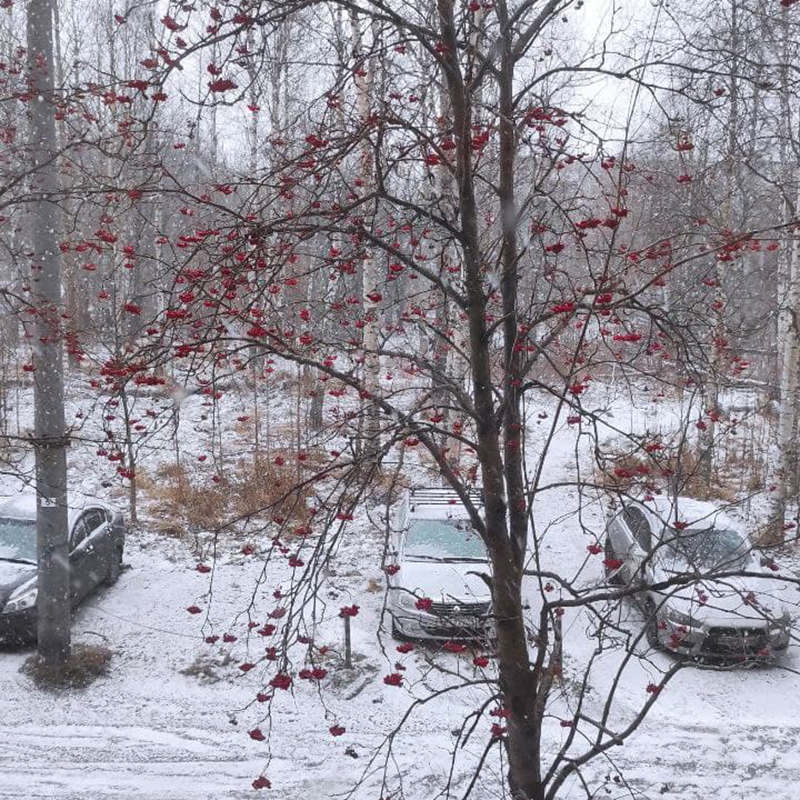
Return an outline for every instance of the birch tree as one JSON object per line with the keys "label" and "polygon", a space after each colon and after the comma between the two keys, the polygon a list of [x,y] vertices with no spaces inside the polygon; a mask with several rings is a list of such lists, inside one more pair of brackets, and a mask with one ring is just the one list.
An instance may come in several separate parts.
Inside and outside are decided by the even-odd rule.
{"label": "birch tree", "polygon": [[[779,409],[776,435],[777,455],[771,477],[771,509],[769,527],[763,539],[764,544],[775,545],[783,543],[785,518],[789,489],[793,482],[791,473],[797,463],[796,423],[800,385],[800,235],[796,221],[793,227],[785,295],[779,296],[778,329],[780,336],[777,343],[780,362]],[[794,208],[800,208],[800,197]]]}
{"label": "birch tree", "polygon": [[[378,395],[380,364],[378,335],[379,315],[377,309],[382,300],[381,287],[381,277],[376,260],[376,254],[368,247],[364,252],[361,266],[362,300],[364,311],[363,348],[363,367],[367,410],[363,438],[368,452],[376,453],[379,447],[380,423],[377,414],[377,408],[370,399]],[[365,132],[359,148],[358,158],[359,192],[368,195],[374,191],[374,170],[372,142],[368,132],[371,126],[372,98],[376,83],[377,59],[376,53],[378,24],[373,18],[369,51],[365,52],[365,40],[358,14],[351,11],[352,40],[356,64],[355,74],[356,104],[360,124],[364,126]],[[376,208],[366,209],[367,223],[373,229],[376,218]]]}

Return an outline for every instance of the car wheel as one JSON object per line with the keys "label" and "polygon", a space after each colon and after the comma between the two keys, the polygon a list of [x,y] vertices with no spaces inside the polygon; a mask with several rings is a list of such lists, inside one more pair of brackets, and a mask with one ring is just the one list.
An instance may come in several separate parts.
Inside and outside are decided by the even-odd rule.
{"label": "car wheel", "polygon": [[105,579],[105,584],[109,586],[114,585],[117,581],[121,572],[122,564],[123,552],[122,548],[117,548],[115,552],[116,557],[112,559],[112,563],[109,568],[107,575]]}
{"label": "car wheel", "polygon": [[648,599],[644,604],[645,624],[645,632],[648,645],[653,649],[661,649],[661,643],[659,637],[659,623],[657,610],[655,604],[652,600]]}
{"label": "car wheel", "polygon": [[[607,583],[614,586],[624,586],[624,581],[620,573],[619,569],[611,569],[605,564],[605,575]],[[604,558],[606,562],[619,560],[614,550],[608,534],[605,539],[604,550]]]}

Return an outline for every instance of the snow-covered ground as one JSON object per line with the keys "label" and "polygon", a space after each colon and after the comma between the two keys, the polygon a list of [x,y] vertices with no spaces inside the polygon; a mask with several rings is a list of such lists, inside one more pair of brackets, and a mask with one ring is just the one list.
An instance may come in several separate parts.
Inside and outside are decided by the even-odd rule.
{"label": "snow-covered ground", "polygon": [[[797,782],[800,775],[800,649],[795,642],[776,666],[713,671],[690,667],[679,672],[663,692],[644,723],[624,746],[610,750],[607,758],[593,762],[585,776],[593,788],[608,780],[611,792],[600,797],[672,798],[735,800],[759,796],[793,800],[798,796]],[[666,653],[649,654],[647,659],[633,659],[625,669],[617,689],[614,716],[620,720],[632,717],[641,707],[648,683],[655,682],[673,661]],[[569,532],[571,516],[547,534],[548,560],[564,571],[566,565],[582,560],[585,555]],[[585,618],[578,614],[564,618],[566,666],[569,675],[571,653],[577,670],[587,657],[591,646],[585,635]],[[623,655],[617,650],[594,673],[590,707],[598,708],[604,701]],[[575,509],[577,494],[568,489],[540,507],[536,526],[543,526]],[[566,433],[553,448],[550,464],[556,475],[572,471],[575,457],[565,445]],[[631,603],[624,607],[621,622],[634,631],[641,630],[641,615]],[[570,796],[585,797],[576,783]]]}
{"label": "snow-covered ground", "polygon": [[[397,653],[390,635],[378,632],[383,601],[380,565],[381,537],[359,517],[341,548],[318,598],[326,605],[313,635],[315,662],[329,671],[321,683],[296,679],[291,691],[276,691],[272,702],[259,702],[264,663],[244,673],[239,666],[261,658],[266,643],[247,622],[263,623],[279,603],[271,594],[289,578],[278,566],[257,589],[262,560],[241,553],[242,540],[226,533],[220,538],[214,575],[197,573],[193,540],[162,538],[149,528],[146,522],[129,536],[125,570],[116,586],[98,591],[76,613],[74,639],[107,644],[115,653],[110,674],[87,689],[52,694],[36,691],[18,669],[29,651],[0,652],[3,715],[0,719],[0,796],[17,800],[218,800],[258,796],[250,782],[263,772],[273,784],[262,796],[304,800],[352,795],[358,800],[460,798],[490,735],[491,717],[485,717],[456,760],[450,796],[441,791],[450,767],[452,744],[467,715],[486,699],[485,687],[470,686],[444,694],[416,708],[393,742],[391,758],[373,757],[413,701],[455,682],[449,671],[469,680],[481,677],[469,654],[455,655],[418,647],[409,654]],[[668,685],[640,730],[625,744],[592,763],[582,775],[599,797],[676,798],[683,800],[797,799],[800,781],[800,648],[793,645],[777,667],[721,671],[686,668]],[[575,522],[580,497],[573,487],[557,487],[542,493],[535,509],[535,524],[543,540],[543,564],[568,574],[585,562],[588,539]],[[622,674],[611,719],[624,720],[635,714],[647,698],[646,687],[671,663],[670,656],[658,653],[647,660],[633,659]],[[568,714],[571,678],[579,676],[592,648],[583,613],[565,615],[565,689],[560,704]],[[544,469],[545,485],[575,477],[576,426],[560,427]],[[590,717],[599,708],[625,652],[616,649],[604,655],[593,672],[586,710]],[[353,621],[355,668],[347,671],[341,664],[342,626],[337,610],[353,602],[362,608]],[[472,797],[482,800],[503,796],[502,764],[490,756]],[[665,422],[663,413],[635,412],[623,405],[613,418],[623,430]],[[581,510],[583,525],[600,531],[603,510],[590,504]],[[547,431],[548,419],[532,429],[529,445],[531,464]],[[597,556],[580,573],[579,582],[599,580],[603,564]],[[399,663],[406,667],[402,688],[386,686],[383,679]],[[555,725],[548,733],[547,751],[556,748],[568,730]],[[620,623],[639,630],[638,611],[625,605]],[[565,787],[565,797],[586,797],[577,779]],[[203,642],[204,635],[235,634],[236,642]],[[266,733],[273,733],[261,743],[247,734],[257,726]],[[204,613],[188,615],[185,608],[197,602]],[[340,737],[328,733],[334,723],[347,729]]]}

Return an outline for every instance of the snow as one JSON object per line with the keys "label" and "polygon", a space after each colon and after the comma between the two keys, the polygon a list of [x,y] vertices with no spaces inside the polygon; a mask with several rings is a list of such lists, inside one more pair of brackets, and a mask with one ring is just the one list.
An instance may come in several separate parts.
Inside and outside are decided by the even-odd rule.
{"label": "snow", "polygon": [[[261,663],[245,674],[238,666],[263,654],[265,642],[247,622],[263,623],[276,604],[272,590],[288,586],[291,571],[277,566],[260,585],[263,559],[241,554],[242,536],[223,531],[216,540],[217,559],[212,574],[197,573],[193,539],[165,539],[146,523],[129,534],[124,569],[117,585],[97,591],[75,613],[74,640],[108,645],[114,652],[110,674],[87,689],[52,694],[36,691],[18,669],[31,650],[4,650],[0,656],[4,702],[0,733],[0,798],[31,800],[222,800],[262,796],[293,800],[332,798],[353,791],[353,800],[385,797],[426,800],[439,796],[450,768],[453,745],[467,715],[487,700],[483,669],[472,666],[472,652],[456,655],[419,645],[409,654],[396,653],[383,610],[384,594],[369,587],[386,583],[380,568],[381,535],[359,508],[317,594],[317,625],[307,633],[330,650],[314,660],[329,671],[320,684],[296,678],[290,691],[277,691],[271,704],[255,700],[270,672]],[[776,800],[796,800],[800,776],[800,648],[794,643],[777,666],[748,669],[684,669],[666,686],[640,729],[626,742],[584,768],[581,777],[603,797],[676,798],[683,800],[734,800],[760,796]],[[578,427],[560,424],[542,471],[549,486],[536,497],[535,522],[542,564],[588,588],[601,580],[602,556],[588,556],[586,546],[604,527],[604,508],[599,499],[562,483],[576,474],[575,453],[583,448]],[[595,655],[583,712],[595,720],[615,682],[611,724],[617,730],[634,717],[648,698],[646,688],[675,662],[665,653],[629,657],[623,646]],[[569,733],[558,722],[574,714],[577,682],[594,656],[593,621],[585,612],[568,609],[563,617],[565,674],[545,737],[545,758],[551,757]],[[489,737],[491,717],[483,717],[474,734],[456,754],[450,797],[460,797]],[[505,769],[494,747],[472,796],[479,800],[499,797]],[[642,430],[655,416],[614,400],[611,422],[623,430]],[[355,603],[361,608],[352,622],[354,670],[343,668],[341,607]],[[95,460],[75,447],[71,456],[89,493],[103,495]],[[623,605],[618,616],[620,642],[641,632],[641,618],[632,603]],[[184,431],[197,430],[202,409],[199,398],[188,398],[180,416]],[[531,468],[549,431],[550,420],[532,428],[527,447]],[[459,687],[415,706],[387,756],[386,744],[403,714],[436,689]],[[525,589],[533,620],[542,594],[533,577]],[[204,451],[202,434],[185,434],[187,458]],[[383,679],[400,662],[406,666],[401,687],[385,686]],[[563,798],[586,797],[578,778],[567,781]],[[237,642],[205,644],[203,636],[230,631]],[[274,787],[257,793],[249,783],[263,771]],[[659,425],[681,416],[680,408],[659,409]],[[252,740],[247,732],[257,726],[270,735],[265,743]],[[333,738],[327,729],[337,723],[347,730]],[[226,430],[226,448],[236,448],[234,433]],[[203,613],[190,616],[185,608],[196,603]],[[575,525],[578,506],[585,532]]]}
{"label": "snow", "polygon": [[11,517],[22,519],[36,519],[36,496],[35,492],[29,491],[24,491],[15,497],[13,497],[0,506],[0,514]]}
{"label": "snow", "polygon": [[686,522],[689,527],[694,527],[702,529],[710,527],[739,529],[737,525],[719,508],[712,503],[685,497],[668,497],[655,497],[647,503],[660,517],[667,525],[678,521]]}
{"label": "snow", "polygon": [[[0,505],[0,516],[23,520],[35,520],[37,511],[36,505],[37,499],[34,491],[24,487],[17,495],[13,496]],[[85,496],[80,496],[68,499],[68,521],[71,526],[88,506],[99,506],[108,510],[118,510],[113,506],[100,500]]]}
{"label": "snow", "polygon": [[[588,770],[599,781],[605,773],[611,774],[610,785],[622,796],[624,790],[647,797],[710,798],[727,799],[762,795],[789,800],[796,797],[795,782],[800,776],[800,704],[796,672],[800,667],[800,647],[794,642],[778,665],[764,668],[712,670],[689,667],[679,672],[662,693],[643,725],[623,747],[611,749],[608,760],[601,759]],[[641,707],[647,683],[656,682],[673,661],[672,656],[661,652],[623,664],[620,650],[603,654],[597,669],[593,671],[589,707],[601,703],[617,679],[614,704],[616,719],[632,719]],[[563,521],[576,512],[577,490],[556,490],[538,509],[535,521],[538,530],[546,531],[544,563],[557,564],[563,576],[573,564],[576,573],[585,555]],[[593,652],[593,642],[586,637],[588,622],[584,613],[567,611],[564,621],[565,654],[578,676]],[[574,467],[575,438],[579,433],[574,429],[557,436],[547,462],[552,475],[570,473]],[[603,509],[599,502],[581,509],[584,525],[599,533],[604,526]],[[613,407],[615,420],[629,415],[631,431],[642,432],[650,420],[629,407]],[[637,633],[643,624],[634,604],[624,605],[619,626]],[[659,408],[660,422],[676,413],[664,402]],[[573,784],[574,797],[582,796],[578,782]]]}
{"label": "snow", "polygon": [[469,515],[463,505],[425,505],[417,504],[410,513],[410,516],[416,519],[429,520],[465,520],[469,519]]}

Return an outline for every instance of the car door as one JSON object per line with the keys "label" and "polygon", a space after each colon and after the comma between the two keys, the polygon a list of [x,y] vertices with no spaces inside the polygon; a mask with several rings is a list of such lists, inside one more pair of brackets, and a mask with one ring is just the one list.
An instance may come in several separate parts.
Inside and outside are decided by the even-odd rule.
{"label": "car door", "polygon": [[86,529],[86,537],[83,544],[85,549],[84,568],[87,578],[87,592],[100,583],[108,572],[110,554],[109,517],[103,508],[88,508],[84,514]]}
{"label": "car door", "polygon": [[87,551],[86,540],[88,533],[85,514],[81,514],[75,521],[70,532],[70,589],[72,601],[76,602],[86,594],[89,578],[87,569],[86,558]]}
{"label": "car door", "polygon": [[622,514],[623,520],[630,534],[630,544],[624,559],[625,563],[623,574],[627,581],[640,581],[646,579],[646,565],[652,546],[652,532],[646,515],[641,509],[633,505],[625,506]]}
{"label": "car door", "polygon": [[608,552],[621,559],[626,561],[632,542],[632,535],[629,530],[628,525],[624,517],[624,510],[616,514],[610,521],[607,530],[607,534],[612,548]]}

